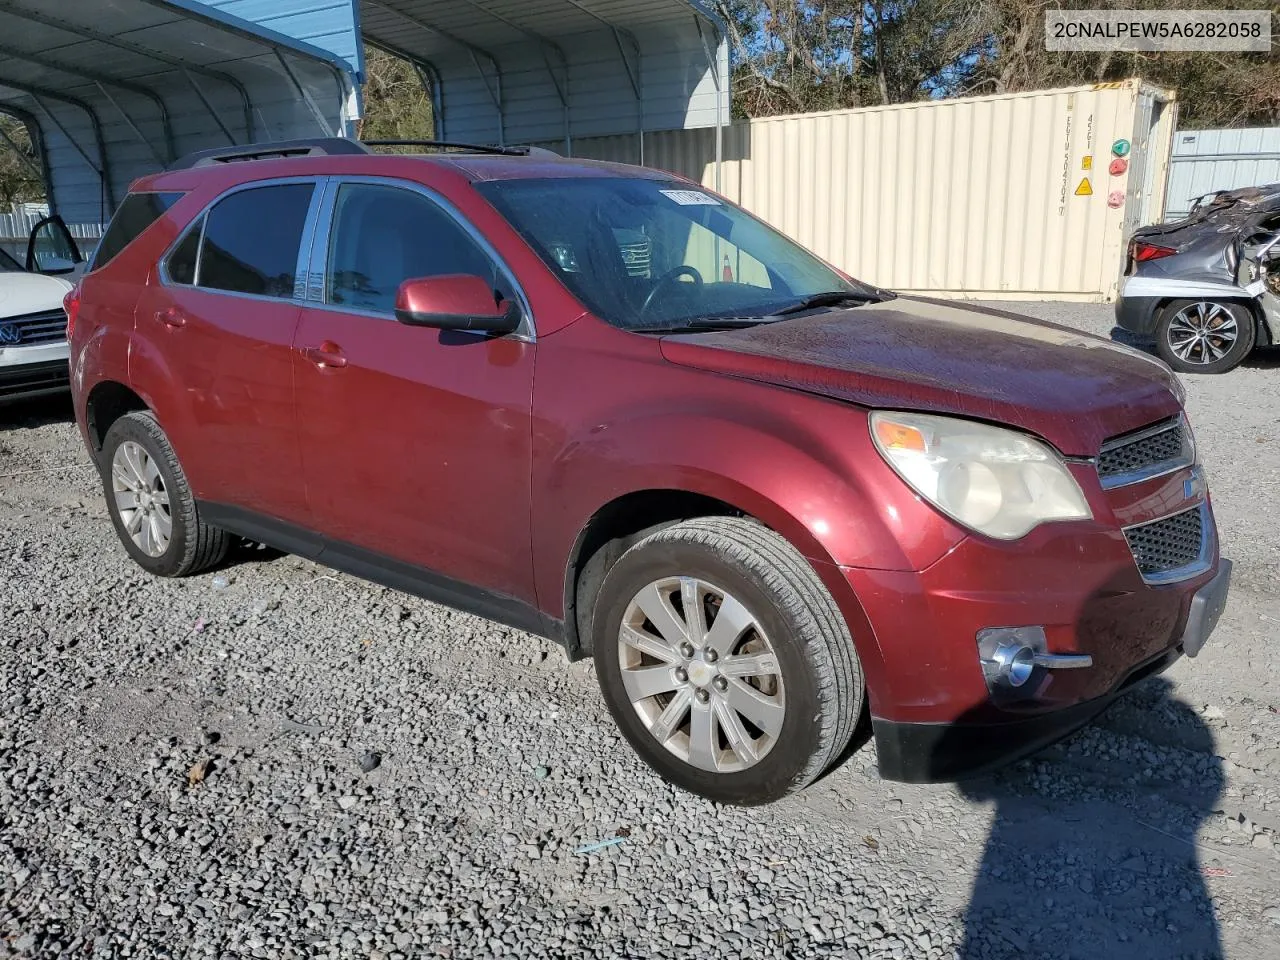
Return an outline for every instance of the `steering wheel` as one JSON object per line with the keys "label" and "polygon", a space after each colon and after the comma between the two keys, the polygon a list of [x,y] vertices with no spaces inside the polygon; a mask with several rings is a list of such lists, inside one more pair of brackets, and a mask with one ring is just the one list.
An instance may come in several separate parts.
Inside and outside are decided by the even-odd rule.
{"label": "steering wheel", "polygon": [[694,268],[687,265],[682,265],[671,270],[658,279],[644,300],[639,312],[642,317],[647,313],[659,292],[676,283],[682,275],[693,279],[695,287],[701,287],[704,283],[703,276]]}

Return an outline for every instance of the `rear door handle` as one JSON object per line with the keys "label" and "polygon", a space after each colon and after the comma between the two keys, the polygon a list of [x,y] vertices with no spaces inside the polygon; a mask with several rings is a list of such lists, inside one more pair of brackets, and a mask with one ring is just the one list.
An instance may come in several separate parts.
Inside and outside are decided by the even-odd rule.
{"label": "rear door handle", "polygon": [[303,349],[303,355],[309,360],[321,367],[341,368],[347,366],[347,360],[343,354],[339,345],[331,341],[325,340],[317,347],[308,347]]}
{"label": "rear door handle", "polygon": [[176,307],[171,306],[156,312],[156,319],[166,325],[174,328],[185,326],[187,319],[184,313]]}

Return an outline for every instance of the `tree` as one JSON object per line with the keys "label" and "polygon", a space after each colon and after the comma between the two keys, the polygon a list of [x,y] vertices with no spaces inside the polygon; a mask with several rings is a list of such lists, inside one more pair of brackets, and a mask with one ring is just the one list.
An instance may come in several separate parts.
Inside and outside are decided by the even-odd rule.
{"label": "tree", "polygon": [[358,126],[361,139],[433,139],[433,121],[431,103],[415,67],[406,61],[366,45],[365,51],[366,81],[364,87],[364,117]]}
{"label": "tree", "polygon": [[28,131],[24,124],[8,116],[0,115],[0,128],[6,137],[19,147],[21,153],[17,153],[4,139],[0,137],[0,208],[6,211],[15,203],[40,201],[44,199],[44,186],[41,178],[38,174],[39,166],[30,142]]}
{"label": "tree", "polygon": [[[1110,53],[1050,52],[1045,49],[1045,11],[1060,8],[1169,9],[1164,0],[912,0],[717,0],[717,8],[728,24],[734,60],[733,85],[735,115],[739,117],[907,102],[941,97],[1010,92],[1119,80],[1136,76],[1178,91],[1182,123],[1188,126],[1280,125],[1280,59],[1269,53]],[[1180,0],[1179,9],[1220,10],[1221,0]],[[1277,0],[1233,0],[1232,7],[1280,10]]]}

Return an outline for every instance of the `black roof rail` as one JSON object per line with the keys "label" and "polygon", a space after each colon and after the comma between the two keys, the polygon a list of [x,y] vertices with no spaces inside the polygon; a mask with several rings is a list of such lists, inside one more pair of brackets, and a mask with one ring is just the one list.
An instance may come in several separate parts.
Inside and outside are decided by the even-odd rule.
{"label": "black roof rail", "polygon": [[260,143],[216,148],[193,152],[182,157],[167,167],[168,171],[210,166],[223,163],[292,157],[365,154],[371,153],[361,142],[345,138],[330,137]]}
{"label": "black roof rail", "polygon": [[442,150],[451,150],[491,154],[518,156],[550,156],[555,157],[559,155],[547,149],[534,146],[499,146],[450,141],[406,139],[378,139],[361,141],[364,145],[373,147],[386,146],[430,147]]}

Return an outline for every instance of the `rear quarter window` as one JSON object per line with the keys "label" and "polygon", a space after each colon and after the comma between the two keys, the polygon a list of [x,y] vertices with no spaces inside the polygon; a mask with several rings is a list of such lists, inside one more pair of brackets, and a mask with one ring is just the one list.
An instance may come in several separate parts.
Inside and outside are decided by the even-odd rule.
{"label": "rear quarter window", "polygon": [[166,212],[184,195],[180,192],[131,193],[121,204],[112,218],[96,250],[89,270],[96,270],[106,265]]}

